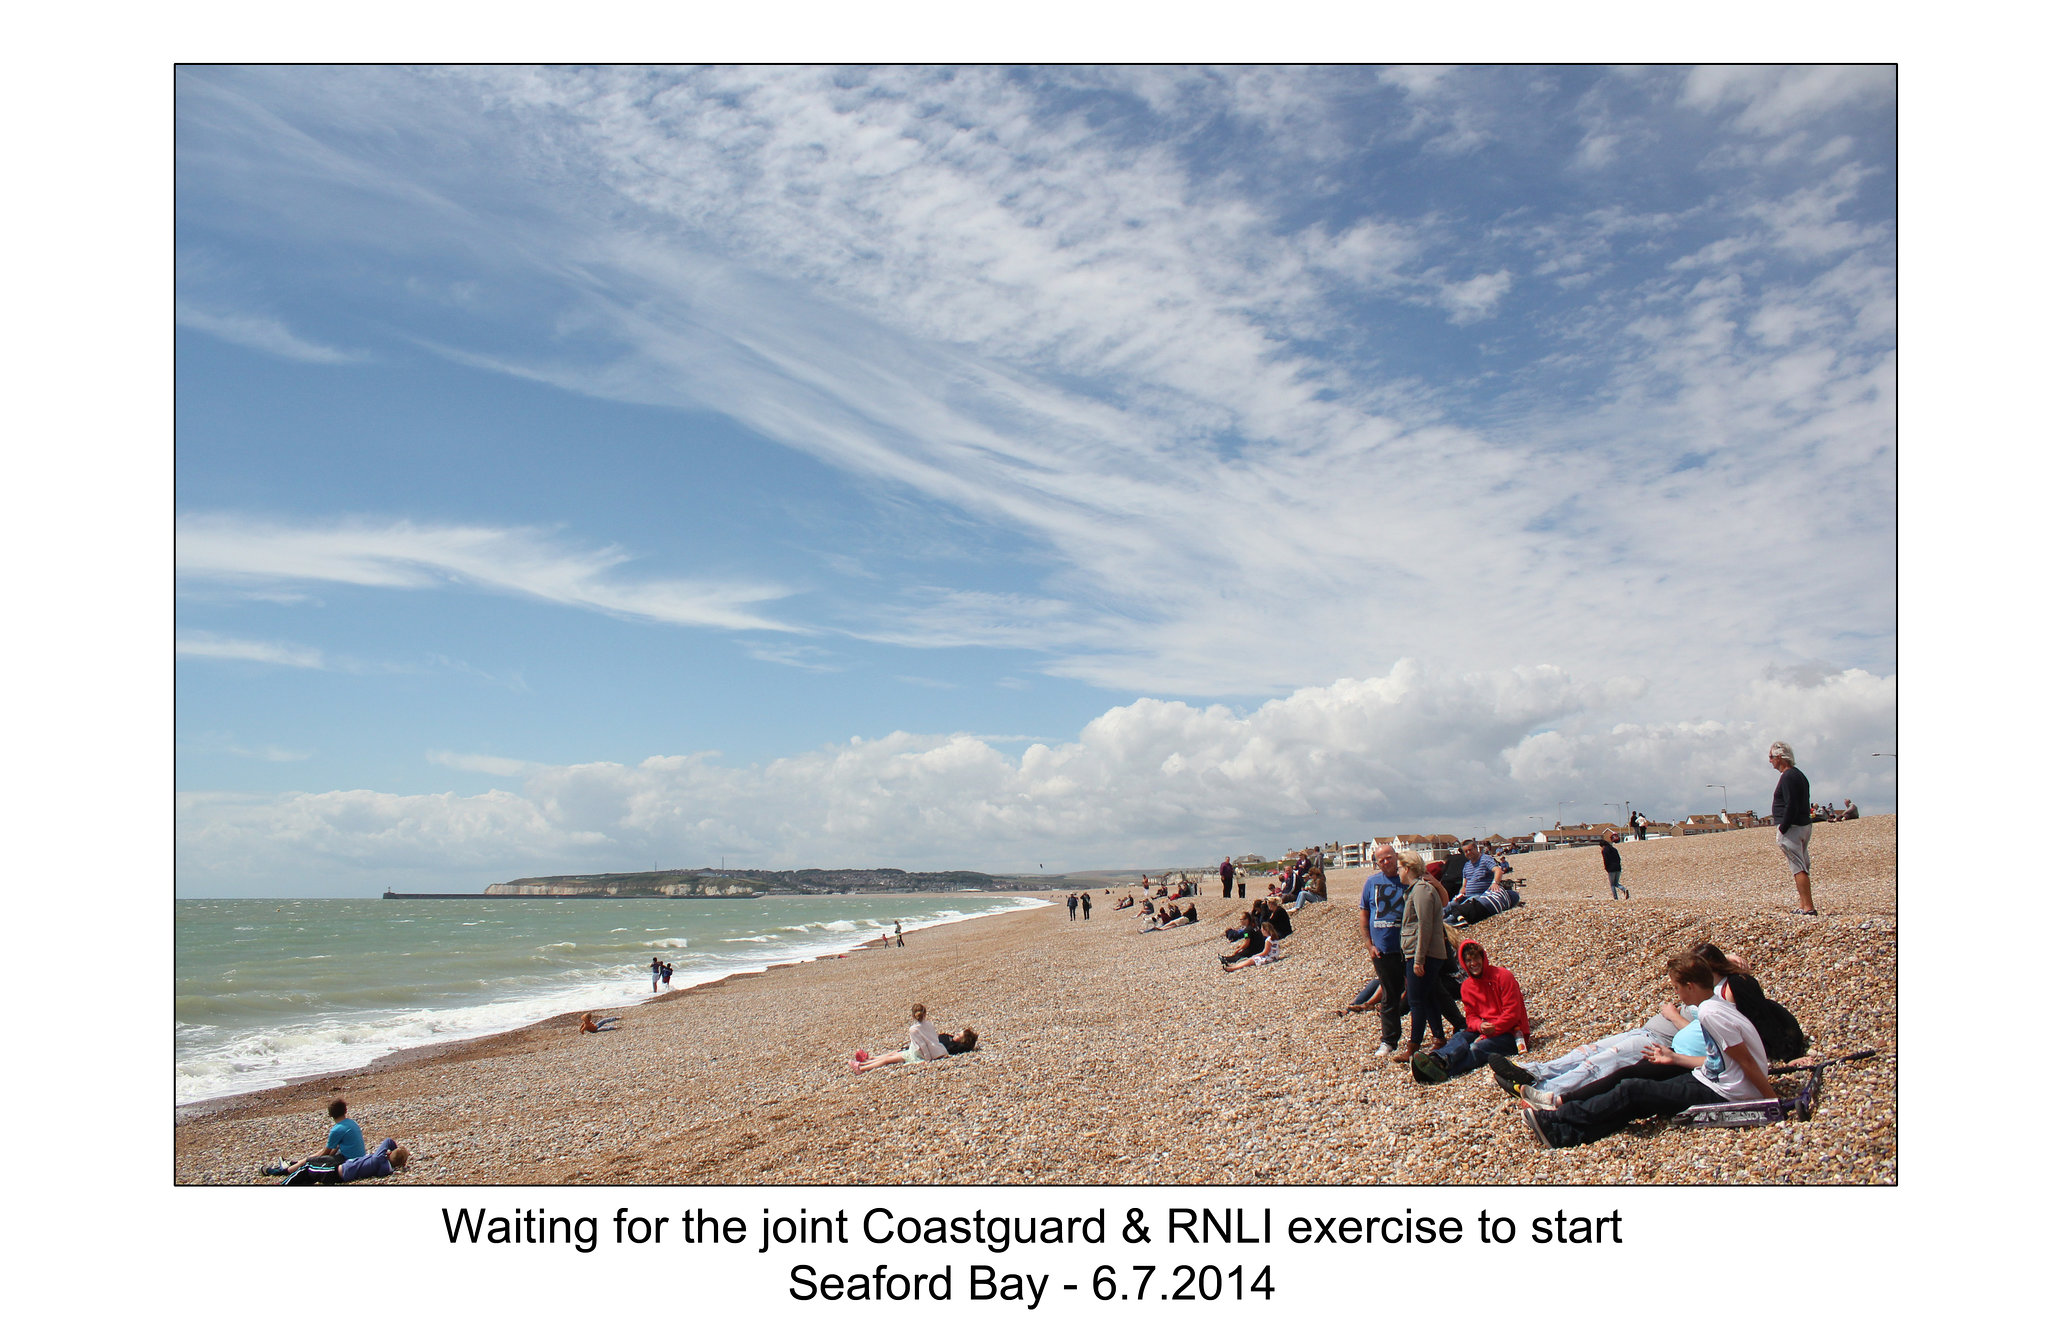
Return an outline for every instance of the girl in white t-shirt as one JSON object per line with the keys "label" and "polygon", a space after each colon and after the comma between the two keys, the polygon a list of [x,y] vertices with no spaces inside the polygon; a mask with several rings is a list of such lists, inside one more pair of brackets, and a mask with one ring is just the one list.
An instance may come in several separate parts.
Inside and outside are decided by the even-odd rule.
{"label": "girl in white t-shirt", "polygon": [[912,1022],[909,1028],[909,1043],[904,1050],[866,1059],[862,1058],[864,1053],[856,1053],[851,1062],[852,1072],[866,1072],[873,1069],[896,1064],[913,1064],[944,1058],[947,1052],[935,1028],[927,1019],[925,1006],[921,1003],[914,1003],[911,1010]]}

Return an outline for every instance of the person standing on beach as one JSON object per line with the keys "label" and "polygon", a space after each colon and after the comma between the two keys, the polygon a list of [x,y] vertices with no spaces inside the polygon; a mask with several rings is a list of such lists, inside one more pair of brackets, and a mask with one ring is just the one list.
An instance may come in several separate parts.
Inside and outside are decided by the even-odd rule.
{"label": "person standing on beach", "polygon": [[[1222,885],[1222,896],[1227,899],[1231,896],[1232,891],[1235,880],[1235,868],[1230,858],[1226,856],[1219,866],[1219,874]],[[1239,896],[1243,897],[1243,890],[1239,888]]]}
{"label": "person standing on beach", "polygon": [[1793,749],[1783,741],[1776,741],[1769,747],[1768,760],[1781,776],[1773,795],[1772,816],[1777,828],[1777,844],[1791,868],[1799,904],[1794,915],[1818,916],[1811,895],[1810,870],[1810,843],[1812,831],[1810,786],[1806,777],[1794,764]]}
{"label": "person standing on beach", "polygon": [[1066,907],[1068,911],[1070,923],[1075,920],[1078,903],[1078,899],[1076,895],[1070,892],[1066,899]]}
{"label": "person standing on beach", "polygon": [[1080,904],[1082,919],[1085,923],[1089,919],[1092,909],[1092,898],[1086,890],[1080,896]]}
{"label": "person standing on beach", "polygon": [[1360,897],[1361,926],[1380,986],[1382,1041],[1374,1054],[1378,1058],[1392,1054],[1400,1037],[1399,999],[1406,991],[1405,962],[1400,945],[1401,919],[1407,891],[1399,878],[1400,860],[1392,845],[1383,845],[1374,857],[1378,871],[1364,882]]}
{"label": "person standing on beach", "polygon": [[1603,865],[1609,879],[1611,899],[1618,900],[1632,896],[1628,889],[1620,885],[1621,859],[1616,845],[1621,837],[1618,832],[1601,841],[1600,847]]}
{"label": "person standing on beach", "polygon": [[651,978],[651,990],[658,993],[660,986],[662,970],[661,960],[657,957],[653,957],[650,964]]}
{"label": "person standing on beach", "polygon": [[895,941],[898,948],[904,947],[904,943],[903,930],[900,919],[893,919],[893,923],[895,928]]}

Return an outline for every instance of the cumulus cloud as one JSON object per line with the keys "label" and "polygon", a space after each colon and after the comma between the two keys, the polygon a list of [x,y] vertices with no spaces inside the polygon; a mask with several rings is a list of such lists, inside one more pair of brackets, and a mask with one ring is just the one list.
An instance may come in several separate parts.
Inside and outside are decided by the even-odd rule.
{"label": "cumulus cloud", "polygon": [[1855,670],[1756,682],[1735,720],[1649,725],[1612,720],[1639,692],[1635,681],[1577,681],[1553,667],[1455,674],[1404,660],[1386,675],[1303,689],[1248,711],[1147,698],[1103,712],[1067,741],[1031,744],[1014,758],[974,734],[862,737],[754,766],[725,765],[714,755],[657,756],[631,764],[520,765],[483,756],[436,756],[437,762],[524,778],[520,789],[465,796],[348,791],[265,797],[193,792],[180,797],[178,842],[182,881],[203,891],[256,892],[288,875],[336,883],[388,874],[468,888],[517,875],[651,865],[887,864],[921,868],[1057,866],[1068,868],[1207,858],[1248,840],[1271,845],[1399,831],[1469,831],[1474,824],[1524,833],[1561,798],[1587,816],[1612,799],[1672,817],[1702,807],[1706,782],[1725,782],[1737,807],[1766,801],[1775,778],[1761,759],[1770,739],[1791,739],[1819,792],[1853,796],[1872,811],[1889,805],[1891,780],[1856,758],[1892,741],[1896,681]]}

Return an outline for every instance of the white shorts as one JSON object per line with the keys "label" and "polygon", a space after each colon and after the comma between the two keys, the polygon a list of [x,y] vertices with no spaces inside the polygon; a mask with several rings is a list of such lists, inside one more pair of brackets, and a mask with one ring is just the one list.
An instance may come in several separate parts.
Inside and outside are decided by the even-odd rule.
{"label": "white shorts", "polygon": [[1793,826],[1778,833],[1776,841],[1794,874],[1810,873],[1809,847],[1813,828],[1811,824]]}

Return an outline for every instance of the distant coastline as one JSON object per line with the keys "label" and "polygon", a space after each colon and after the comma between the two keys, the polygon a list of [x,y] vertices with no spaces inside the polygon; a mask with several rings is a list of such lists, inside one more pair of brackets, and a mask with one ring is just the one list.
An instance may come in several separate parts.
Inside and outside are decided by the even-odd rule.
{"label": "distant coastline", "polygon": [[519,898],[567,898],[636,901],[651,899],[743,899],[782,894],[811,895],[869,893],[1037,892],[1081,886],[1074,876],[997,876],[974,871],[910,872],[894,868],[775,871],[706,869],[693,870],[645,871],[526,877],[491,885],[479,893],[404,893],[387,890],[381,896],[387,900],[459,900]]}

